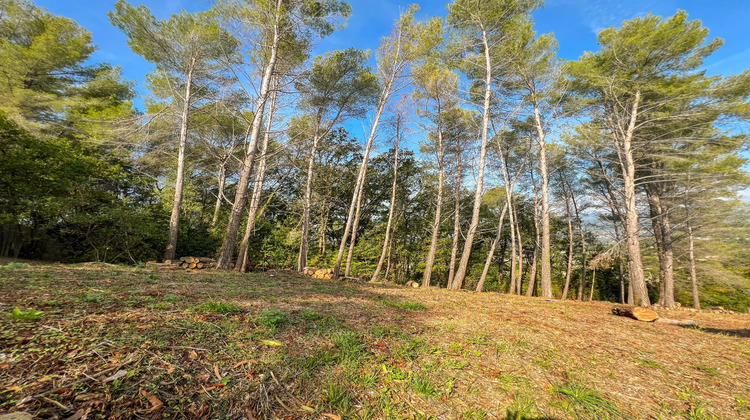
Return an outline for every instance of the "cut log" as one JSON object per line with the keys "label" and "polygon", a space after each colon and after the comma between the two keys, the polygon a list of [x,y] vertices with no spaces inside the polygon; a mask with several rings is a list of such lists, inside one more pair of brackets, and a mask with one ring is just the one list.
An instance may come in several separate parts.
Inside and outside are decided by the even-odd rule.
{"label": "cut log", "polygon": [[159,270],[180,270],[181,268],[180,266],[171,264],[165,264],[161,263],[163,264],[156,264],[156,269]]}
{"label": "cut log", "polygon": [[198,263],[192,262],[188,265],[189,270],[190,269],[192,269],[196,268],[197,264]]}
{"label": "cut log", "polygon": [[681,326],[698,326],[697,322],[695,320],[687,319],[679,320],[675,319],[663,318],[658,318],[655,322]]}
{"label": "cut log", "polygon": [[217,261],[215,259],[207,257],[194,257],[195,261],[193,262],[198,262],[206,264]]}
{"label": "cut log", "polygon": [[203,269],[205,268],[205,264],[201,262],[197,262],[199,263],[196,263],[196,267],[195,268],[199,269]]}
{"label": "cut log", "polygon": [[612,312],[614,315],[623,316],[646,322],[652,322],[659,318],[658,313],[648,308],[643,307],[639,307],[618,305],[612,308]]}
{"label": "cut log", "polygon": [[413,281],[409,281],[404,285],[407,287],[415,288],[419,288],[420,287],[420,283]]}
{"label": "cut log", "polygon": [[164,260],[164,264],[168,264],[170,265],[174,262],[170,259],[166,259],[168,260]]}

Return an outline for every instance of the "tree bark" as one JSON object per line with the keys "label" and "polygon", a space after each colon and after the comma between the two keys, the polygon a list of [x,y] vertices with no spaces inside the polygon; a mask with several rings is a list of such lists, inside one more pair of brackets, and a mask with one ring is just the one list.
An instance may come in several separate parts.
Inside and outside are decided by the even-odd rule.
{"label": "tree bark", "polygon": [[[188,120],[190,109],[191,96],[192,92],[193,67],[192,64],[187,74],[180,125],[180,130],[178,148],[178,161],[176,178],[175,183],[175,192],[172,209],[170,217],[169,234],[169,240],[164,255],[165,260],[175,258],[177,242],[179,233],[179,222],[183,195],[186,152],[188,128]],[[194,57],[191,64],[196,62]]]}
{"label": "tree bark", "polygon": [[670,308],[675,307],[674,292],[673,253],[673,244],[671,226],[669,213],[669,209],[661,199],[661,191],[651,191],[649,199],[649,204],[653,214],[652,221],[655,231],[655,235],[657,239],[657,251],[660,267],[660,278],[662,283],[660,303],[665,307]]}
{"label": "tree bark", "polygon": [[455,290],[459,290],[463,285],[467,270],[474,239],[478,226],[483,193],[483,186],[486,156],[489,133],[490,105],[492,90],[492,66],[490,54],[490,47],[485,28],[481,28],[484,51],[485,67],[485,90],[484,94],[481,139],[476,188],[474,198],[472,217],[467,233],[460,262],[457,270],[454,279],[451,289]]}
{"label": "tree bark", "polygon": [[267,156],[271,133],[274,114],[277,91],[274,89],[271,94],[269,108],[266,130],[261,148],[261,154],[257,170],[255,176],[255,181],[248,211],[245,231],[239,248],[237,264],[235,266],[235,270],[239,272],[245,272],[249,258],[249,242],[253,232],[259,212],[260,201],[264,184],[267,166]]}
{"label": "tree bark", "polygon": [[366,145],[362,163],[359,170],[358,175],[349,209],[345,229],[339,247],[333,275],[334,279],[338,279],[340,275],[340,271],[344,253],[346,249],[347,240],[353,229],[355,214],[359,216],[359,206],[365,181],[367,167],[370,155],[377,132],[378,125],[384,111],[385,106],[392,93],[393,84],[395,79],[396,74],[390,74],[388,79],[382,88],[380,97],[377,105],[376,112]]}
{"label": "tree bark", "polygon": [[[438,137],[438,187],[436,201],[436,206],[434,218],[432,226],[432,232],[430,246],[426,260],[426,264],[423,279],[423,287],[429,287],[434,263],[437,250],[437,246],[440,230],[440,224],[442,216],[442,205],[444,185],[443,150],[443,137],[442,132],[441,117],[438,115],[437,139]],[[438,113],[440,113],[440,109],[438,104]]]}
{"label": "tree bark", "polygon": [[217,260],[216,268],[225,270],[229,268],[233,257],[242,214],[247,200],[247,191],[252,175],[263,115],[270,92],[271,77],[274,72],[278,58],[278,54],[280,39],[280,25],[283,0],[277,0],[275,8],[276,19],[273,30],[273,39],[271,45],[271,53],[267,64],[264,69],[259,95],[257,99],[245,157],[237,186],[237,190],[231,212],[226,234]]}
{"label": "tree bark", "polygon": [[539,110],[538,104],[534,100],[534,116],[538,139],[539,157],[539,169],[541,180],[541,224],[542,228],[541,255],[541,277],[542,297],[548,298],[552,298],[551,267],[551,255],[549,193],[549,180],[546,150],[546,137]]}
{"label": "tree bark", "polygon": [[581,241],[581,250],[582,258],[581,277],[580,282],[578,290],[578,300],[581,301],[583,300],[583,292],[586,282],[586,267],[587,261],[586,246],[585,233],[582,227],[582,222],[577,204],[575,197],[572,193],[572,190],[569,185],[569,190],[571,190],[571,199],[573,206],[577,222],[579,234]]}
{"label": "tree bark", "polygon": [[318,144],[320,139],[317,131],[314,136],[313,143],[310,152],[306,177],[306,181],[303,200],[302,230],[300,247],[298,257],[297,271],[302,272],[307,264],[307,256],[309,243],[309,239],[312,198],[312,186],[314,173],[315,157],[317,152]]}
{"label": "tree bark", "polygon": [[[689,186],[687,187],[684,194],[685,200],[686,223],[688,234],[688,251],[690,275],[693,302],[693,306],[696,310],[701,308],[699,297],[694,249],[694,239],[688,195]],[[690,174],[688,174],[688,183],[690,183]]]}
{"label": "tree bark", "polygon": [[451,288],[454,280],[455,272],[455,268],[461,232],[460,227],[460,209],[462,178],[462,151],[460,145],[460,141],[457,140],[457,154],[456,183],[454,193],[454,202],[453,233],[449,271],[447,288]]}
{"label": "tree bark", "polygon": [[371,281],[376,281],[382,269],[384,262],[389,251],[389,247],[391,239],[391,230],[396,202],[398,168],[399,146],[401,119],[399,115],[396,124],[396,134],[394,148],[394,163],[392,189],[391,195],[389,212],[384,241],[379,260],[376,269],[371,278]]}
{"label": "tree bark", "polygon": [[483,270],[476,288],[476,292],[482,292],[485,282],[494,254],[497,245],[502,235],[503,221],[508,208],[507,201],[503,207],[499,219],[498,224],[497,233],[491,245]]}
{"label": "tree bark", "polygon": [[216,201],[211,223],[210,224],[211,228],[215,227],[218,220],[219,215],[222,203],[224,199],[224,192],[226,180],[226,160],[224,160],[220,163],[220,167],[218,183],[218,189]]}
{"label": "tree bark", "polygon": [[517,261],[518,270],[516,282],[516,294],[521,295],[522,291],[522,285],[524,274],[523,251],[523,244],[519,220],[515,201],[511,209],[511,210],[514,215],[515,225],[516,223],[515,230],[517,238],[518,248],[518,263]]}
{"label": "tree bark", "polygon": [[572,219],[570,205],[570,200],[564,190],[566,206],[567,223],[568,231],[568,235],[569,245],[567,263],[565,281],[564,287],[561,298],[562,300],[566,300],[569,289],[572,272],[574,248],[574,235],[572,223]]}
{"label": "tree bark", "polygon": [[621,166],[624,185],[625,207],[625,229],[628,258],[628,272],[633,289],[634,301],[638,306],[651,306],[644,274],[641,253],[638,223],[639,219],[636,202],[635,177],[635,164],[632,147],[632,142],[636,125],[641,96],[641,92],[636,90],[631,108],[629,122],[626,132],[619,138],[615,135],[616,146]]}
{"label": "tree bark", "polygon": [[[364,181],[359,189],[356,203],[356,207],[354,220],[352,225],[351,236],[347,257],[345,269],[345,277],[349,277],[351,273],[351,269],[353,260],[354,249],[356,244],[356,240],[361,213],[361,208],[362,200],[364,193]],[[363,182],[366,177],[367,169],[366,167],[363,173]]]}

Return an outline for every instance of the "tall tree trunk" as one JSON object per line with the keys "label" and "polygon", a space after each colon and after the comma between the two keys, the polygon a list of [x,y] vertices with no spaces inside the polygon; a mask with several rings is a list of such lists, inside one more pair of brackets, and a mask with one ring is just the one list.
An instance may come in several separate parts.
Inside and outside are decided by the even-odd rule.
{"label": "tall tree trunk", "polygon": [[[359,223],[361,215],[361,210],[362,200],[364,193],[364,182],[359,190],[356,203],[356,207],[354,220],[352,226],[351,236],[350,240],[345,269],[345,277],[350,276],[353,259],[354,252],[358,230]],[[366,167],[363,176],[363,180],[365,179],[366,175]]]}
{"label": "tall tree trunk", "polygon": [[539,223],[540,225],[538,207],[536,200],[535,201],[534,217],[535,233],[535,237],[533,259],[531,268],[530,273],[530,278],[529,283],[527,287],[526,296],[531,297],[535,289],[537,269],[538,257],[540,234]]}
{"label": "tall tree trunk", "polygon": [[696,310],[701,308],[699,297],[699,293],[697,281],[696,267],[694,251],[694,240],[692,226],[688,220],[687,224],[688,234],[688,244],[690,272],[690,276],[692,289],[693,305]]}
{"label": "tall tree trunk", "polygon": [[523,258],[524,254],[523,241],[522,241],[520,225],[517,210],[517,203],[513,202],[512,212],[513,212],[516,225],[515,232],[516,232],[518,247],[518,270],[516,282],[516,294],[521,295],[522,291],[522,285],[524,274],[524,265]]}
{"label": "tall tree trunk", "polygon": [[329,205],[327,201],[322,205],[322,209],[319,226],[319,235],[318,244],[320,255],[325,256],[326,250],[326,235],[328,222],[329,212]]}
{"label": "tall tree trunk", "polygon": [[371,281],[376,281],[381,271],[387,254],[388,254],[391,237],[391,230],[396,203],[397,181],[398,171],[399,143],[400,135],[401,117],[398,115],[396,123],[396,134],[394,148],[394,163],[392,188],[391,195],[389,212],[384,241],[379,260],[376,269],[371,278]]}
{"label": "tall tree trunk", "polygon": [[577,222],[579,235],[581,240],[581,250],[582,258],[581,275],[580,282],[578,290],[578,300],[581,301],[583,300],[583,293],[586,282],[586,269],[587,261],[586,244],[585,233],[582,227],[582,221],[575,197],[572,193],[572,189],[568,186],[571,193],[571,201],[573,204],[574,211]]}
{"label": "tall tree trunk", "polygon": [[497,245],[502,235],[503,221],[508,208],[507,201],[503,207],[499,219],[498,224],[497,233],[491,245],[483,270],[476,288],[476,292],[482,292],[484,287],[485,282],[494,254]]}
{"label": "tall tree trunk", "polygon": [[632,147],[632,142],[636,125],[641,96],[641,91],[636,91],[633,100],[627,129],[621,139],[615,136],[618,155],[621,166],[624,185],[625,207],[625,229],[628,258],[628,271],[633,290],[635,304],[641,306],[650,306],[650,302],[643,269],[639,233],[639,219],[637,210],[635,180],[635,164]]}
{"label": "tall tree trunk", "polygon": [[454,202],[453,233],[449,271],[447,288],[452,288],[452,284],[454,280],[455,272],[455,268],[461,232],[460,227],[460,208],[462,179],[462,151],[460,145],[460,141],[456,141],[457,153],[456,183],[454,191]]}
{"label": "tall tree trunk", "polygon": [[484,94],[480,149],[476,187],[474,198],[472,217],[467,233],[460,262],[451,289],[456,290],[461,289],[465,278],[475,235],[478,227],[483,191],[483,186],[486,156],[489,133],[490,105],[492,93],[492,69],[490,53],[490,48],[485,28],[481,28],[482,32],[482,39],[484,48],[485,70],[485,90]]}
{"label": "tall tree trunk", "polygon": [[211,223],[210,224],[211,228],[215,227],[218,220],[219,215],[222,203],[224,199],[224,192],[226,180],[226,160],[222,160],[220,164],[220,168],[218,180],[218,189],[216,201]]}
{"label": "tall tree trunk", "polygon": [[175,191],[172,209],[170,217],[169,234],[169,240],[164,255],[164,260],[175,260],[177,242],[179,233],[179,223],[183,194],[186,151],[188,128],[188,121],[192,91],[193,67],[196,58],[193,58],[186,80],[181,117],[178,150],[178,154],[177,171],[175,183]]}
{"label": "tall tree trunk", "polygon": [[589,299],[588,299],[590,302],[593,301],[593,296],[595,287],[596,273],[596,269],[594,269],[592,275],[592,282],[589,297]]}
{"label": "tall tree trunk", "polygon": [[673,257],[673,245],[669,209],[662,200],[661,195],[661,190],[653,191],[649,198],[649,204],[653,214],[652,219],[655,231],[658,229],[658,235],[655,233],[657,240],[657,251],[660,267],[660,279],[662,283],[660,302],[663,306],[670,308],[675,307],[674,292]]}
{"label": "tall tree trunk", "polygon": [[548,298],[552,298],[551,267],[550,213],[549,204],[549,180],[547,159],[546,152],[546,137],[539,110],[538,104],[534,100],[534,116],[538,139],[539,157],[539,169],[541,180],[541,224],[542,228],[541,257],[541,277],[542,297]]}
{"label": "tall tree trunk", "polygon": [[249,139],[241,173],[237,186],[237,190],[231,212],[226,234],[223,240],[222,246],[218,256],[216,269],[229,269],[233,257],[242,214],[247,200],[247,191],[252,175],[263,115],[270,92],[271,78],[277,64],[280,39],[279,27],[281,19],[283,0],[277,0],[275,8],[276,19],[273,31],[273,39],[271,45],[271,53],[262,78],[259,95],[256,101],[252,124],[250,128]]}
{"label": "tall tree trunk", "polygon": [[317,153],[318,144],[320,139],[317,131],[314,136],[313,143],[310,152],[306,177],[306,181],[303,200],[303,206],[302,229],[300,247],[298,256],[297,271],[302,272],[306,266],[309,241],[310,224],[312,201],[312,188],[314,173],[315,157]]}
{"label": "tall tree trunk", "polygon": [[235,266],[235,270],[239,272],[245,272],[249,258],[249,244],[256,222],[259,212],[260,201],[264,185],[267,166],[267,157],[275,109],[277,91],[275,89],[271,92],[266,130],[261,148],[261,154],[257,170],[255,176],[255,180],[249,206],[245,230],[239,249],[238,256],[238,260]]}
{"label": "tall tree trunk", "polygon": [[385,106],[392,92],[395,75],[391,75],[391,77],[383,87],[376,110],[376,112],[366,145],[364,154],[358,174],[347,217],[347,221],[343,235],[340,243],[336,261],[335,263],[333,277],[339,279],[341,266],[349,235],[353,230],[356,231],[356,227],[352,230],[355,220],[355,214],[359,215],[362,192],[364,186],[369,158],[377,132],[378,125],[384,111]]}
{"label": "tall tree trunk", "polygon": [[572,223],[572,219],[570,205],[570,200],[566,193],[565,199],[566,205],[566,209],[568,233],[568,237],[569,245],[567,263],[564,288],[561,297],[562,300],[566,300],[569,289],[572,272],[573,263],[574,247],[574,235]]}
{"label": "tall tree trunk", "polygon": [[[440,230],[440,224],[442,216],[442,207],[444,184],[443,145],[442,126],[440,116],[438,116],[437,139],[438,137],[438,187],[436,201],[436,206],[434,218],[432,226],[432,232],[430,246],[426,260],[426,264],[423,279],[423,287],[429,287],[434,263],[437,250],[437,246]],[[439,106],[438,113],[440,113]]]}
{"label": "tall tree trunk", "polygon": [[[699,297],[694,249],[694,238],[692,226],[690,208],[688,196],[689,186],[685,190],[684,197],[685,195],[685,202],[686,222],[688,234],[688,251],[690,275],[692,291],[693,305],[696,310],[701,308]],[[690,182],[690,174],[688,174],[688,185]]]}

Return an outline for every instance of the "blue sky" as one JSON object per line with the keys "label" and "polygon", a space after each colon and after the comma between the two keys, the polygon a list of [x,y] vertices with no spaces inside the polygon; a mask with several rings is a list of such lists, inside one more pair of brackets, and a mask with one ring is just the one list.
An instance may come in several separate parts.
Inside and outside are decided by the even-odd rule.
{"label": "blue sky", "polygon": [[[747,41],[747,26],[750,21],[750,1],[738,0],[547,0],[546,6],[534,14],[538,33],[554,32],[560,44],[560,57],[567,59],[576,59],[585,51],[597,51],[596,32],[600,29],[618,24],[623,20],[650,13],[667,17],[679,9],[687,10],[691,19],[700,19],[711,31],[710,37],[722,37],[725,41],[725,46],[706,61],[705,66],[710,74],[736,74],[750,67],[750,45]],[[106,13],[113,8],[114,0],[35,0],[37,4],[56,14],[70,17],[92,32],[98,49],[91,60],[97,62],[103,61],[122,66],[126,79],[137,82],[137,89],[142,92],[146,74],[152,70],[152,65],[130,51],[123,34],[109,23]],[[381,37],[386,35],[401,10],[414,1],[400,0],[349,0],[354,10],[347,27],[322,41],[317,48],[318,52],[349,47],[375,50]],[[183,9],[191,12],[207,9],[213,3],[209,0],[130,0],[135,4],[146,4],[158,18],[164,18]],[[417,0],[421,7],[420,16],[445,15],[445,0]],[[135,103],[139,107],[142,102],[140,98]]]}

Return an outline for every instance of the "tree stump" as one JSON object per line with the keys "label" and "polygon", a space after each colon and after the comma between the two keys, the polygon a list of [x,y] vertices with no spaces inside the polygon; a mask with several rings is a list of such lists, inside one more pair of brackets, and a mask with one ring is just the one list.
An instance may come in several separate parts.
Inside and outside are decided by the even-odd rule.
{"label": "tree stump", "polygon": [[618,305],[612,308],[612,313],[615,315],[628,317],[634,319],[641,321],[648,322],[652,322],[659,318],[658,313],[648,308],[643,307],[639,307]]}

